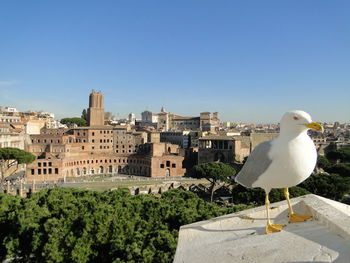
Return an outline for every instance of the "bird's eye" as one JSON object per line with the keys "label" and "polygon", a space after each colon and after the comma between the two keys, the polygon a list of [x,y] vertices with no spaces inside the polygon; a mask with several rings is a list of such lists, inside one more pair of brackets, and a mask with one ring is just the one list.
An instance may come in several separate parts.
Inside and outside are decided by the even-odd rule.
{"label": "bird's eye", "polygon": [[298,120],[300,119],[296,116],[294,116],[293,118],[294,120]]}

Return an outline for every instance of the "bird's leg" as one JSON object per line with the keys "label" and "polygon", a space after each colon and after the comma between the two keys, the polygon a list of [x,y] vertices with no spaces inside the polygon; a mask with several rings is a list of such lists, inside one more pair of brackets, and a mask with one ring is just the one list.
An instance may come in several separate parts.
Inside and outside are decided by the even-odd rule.
{"label": "bird's leg", "polygon": [[289,210],[289,223],[293,223],[306,221],[308,219],[312,218],[312,216],[308,216],[304,215],[295,214],[293,211],[289,197],[289,192],[288,188],[285,188],[284,190],[284,194],[288,204]]}
{"label": "bird's leg", "polygon": [[265,229],[265,233],[268,234],[276,232],[280,232],[285,226],[286,225],[281,225],[271,224],[270,217],[269,207],[270,203],[269,200],[268,193],[266,193],[265,201],[265,205],[267,213],[267,224]]}

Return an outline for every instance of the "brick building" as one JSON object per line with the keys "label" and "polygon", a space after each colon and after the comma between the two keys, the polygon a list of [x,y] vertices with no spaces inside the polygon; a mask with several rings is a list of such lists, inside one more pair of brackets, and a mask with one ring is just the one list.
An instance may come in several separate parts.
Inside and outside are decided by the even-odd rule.
{"label": "brick building", "polygon": [[124,173],[154,177],[181,176],[185,175],[185,169],[182,168],[184,157],[179,154],[179,147],[170,143],[159,143],[159,133],[155,132],[136,131],[124,126],[97,125],[104,121],[103,97],[102,93],[97,93],[93,91],[90,95],[89,108],[88,110],[89,126],[69,129],[54,129],[42,128],[39,134],[30,135],[30,141],[27,146],[27,150],[37,156],[36,160],[27,166],[26,173],[26,178],[27,182],[36,181],[63,181],[68,177],[74,177],[88,175],[112,173]]}

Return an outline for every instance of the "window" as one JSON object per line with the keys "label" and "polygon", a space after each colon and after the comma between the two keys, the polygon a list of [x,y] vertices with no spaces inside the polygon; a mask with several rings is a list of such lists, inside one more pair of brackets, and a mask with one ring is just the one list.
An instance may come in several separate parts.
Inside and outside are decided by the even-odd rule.
{"label": "window", "polygon": [[43,166],[46,167],[47,165],[46,161],[45,163],[44,161]]}
{"label": "window", "polygon": [[55,168],[55,174],[58,174],[58,168]]}
{"label": "window", "polygon": [[85,146],[82,146],[82,150],[86,149],[85,148]]}
{"label": "window", "polygon": [[176,168],[176,164],[174,162],[172,165],[172,168]]}
{"label": "window", "polygon": [[43,174],[47,174],[47,169],[43,169]]}
{"label": "window", "polygon": [[38,163],[38,167],[41,167],[41,163],[39,161]]}
{"label": "window", "polygon": [[95,149],[95,146],[92,146],[92,149]]}
{"label": "window", "polygon": [[38,173],[40,176],[41,172],[41,169],[38,169]]}
{"label": "window", "polygon": [[92,143],[96,142],[94,141],[96,140],[92,139]]}
{"label": "window", "polygon": [[31,175],[34,175],[34,169],[31,169]]}
{"label": "window", "polygon": [[52,174],[52,168],[49,168],[48,170],[48,174]]}
{"label": "window", "polygon": [[170,167],[170,161],[166,161],[166,166],[169,167]]}
{"label": "window", "polygon": [[96,135],[94,134],[96,133],[92,132],[92,136]]}
{"label": "window", "polygon": [[160,164],[160,168],[164,168],[164,164]]}
{"label": "window", "polygon": [[52,162],[50,162],[49,161],[48,166],[52,166]]}

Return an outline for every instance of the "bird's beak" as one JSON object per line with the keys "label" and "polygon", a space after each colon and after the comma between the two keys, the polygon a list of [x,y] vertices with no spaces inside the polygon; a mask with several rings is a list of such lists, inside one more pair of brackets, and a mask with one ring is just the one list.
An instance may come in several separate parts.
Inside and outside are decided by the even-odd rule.
{"label": "bird's beak", "polygon": [[311,123],[304,125],[308,128],[317,132],[319,132],[323,133],[324,131],[324,129],[322,125],[316,122],[311,122]]}

